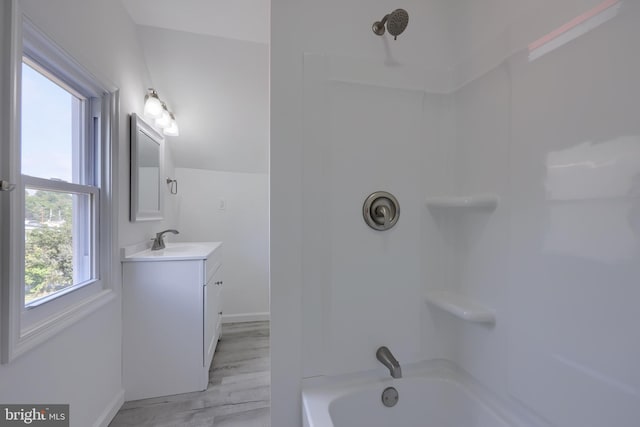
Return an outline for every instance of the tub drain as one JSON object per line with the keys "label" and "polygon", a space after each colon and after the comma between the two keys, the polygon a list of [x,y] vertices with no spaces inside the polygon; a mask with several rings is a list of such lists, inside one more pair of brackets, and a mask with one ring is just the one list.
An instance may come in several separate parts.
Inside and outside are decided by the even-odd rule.
{"label": "tub drain", "polygon": [[392,407],[396,405],[398,401],[399,397],[399,395],[397,391],[394,387],[387,387],[382,393],[382,403],[387,407]]}

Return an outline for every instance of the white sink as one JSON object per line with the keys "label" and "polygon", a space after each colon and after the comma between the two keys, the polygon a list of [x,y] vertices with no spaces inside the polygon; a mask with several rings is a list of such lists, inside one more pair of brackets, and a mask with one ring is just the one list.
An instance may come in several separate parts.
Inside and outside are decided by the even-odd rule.
{"label": "white sink", "polygon": [[153,251],[149,251],[154,255],[160,252],[164,252],[164,254],[183,253],[191,252],[200,250],[203,245],[198,243],[168,243],[164,249]]}
{"label": "white sink", "polygon": [[[177,243],[167,243],[165,249],[157,250],[154,251],[147,249],[122,256],[122,262],[143,261],[159,261],[182,260],[205,259],[217,248],[220,246],[221,242],[181,242]],[[125,254],[128,252],[125,249]]]}

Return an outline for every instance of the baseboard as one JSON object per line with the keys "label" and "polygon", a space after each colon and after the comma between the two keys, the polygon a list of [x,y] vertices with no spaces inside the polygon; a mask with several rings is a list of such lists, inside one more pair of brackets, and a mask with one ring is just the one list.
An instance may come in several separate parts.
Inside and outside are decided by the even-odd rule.
{"label": "baseboard", "polygon": [[94,427],[108,427],[108,426],[124,403],[124,389],[121,389],[107,406],[103,412],[98,418],[94,424]]}
{"label": "baseboard", "polygon": [[249,313],[222,315],[222,323],[252,322],[257,321],[270,321],[270,312],[265,312],[263,313]]}

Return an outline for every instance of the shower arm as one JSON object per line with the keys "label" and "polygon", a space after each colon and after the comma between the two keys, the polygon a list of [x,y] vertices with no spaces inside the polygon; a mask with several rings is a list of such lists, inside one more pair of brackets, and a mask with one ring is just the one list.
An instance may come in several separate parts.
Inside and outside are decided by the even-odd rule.
{"label": "shower arm", "polygon": [[385,33],[385,25],[390,15],[391,14],[386,14],[381,20],[374,23],[372,28],[374,33],[381,36]]}

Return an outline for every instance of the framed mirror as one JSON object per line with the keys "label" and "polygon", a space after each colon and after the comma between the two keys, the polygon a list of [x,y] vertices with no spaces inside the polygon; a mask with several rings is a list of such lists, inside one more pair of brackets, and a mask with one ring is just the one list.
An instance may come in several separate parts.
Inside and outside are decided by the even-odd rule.
{"label": "framed mirror", "polygon": [[159,220],[163,219],[164,195],[163,187],[161,183],[164,173],[163,169],[164,163],[164,136],[154,128],[141,117],[135,114],[131,114],[131,140],[130,201],[130,218],[131,222]]}

